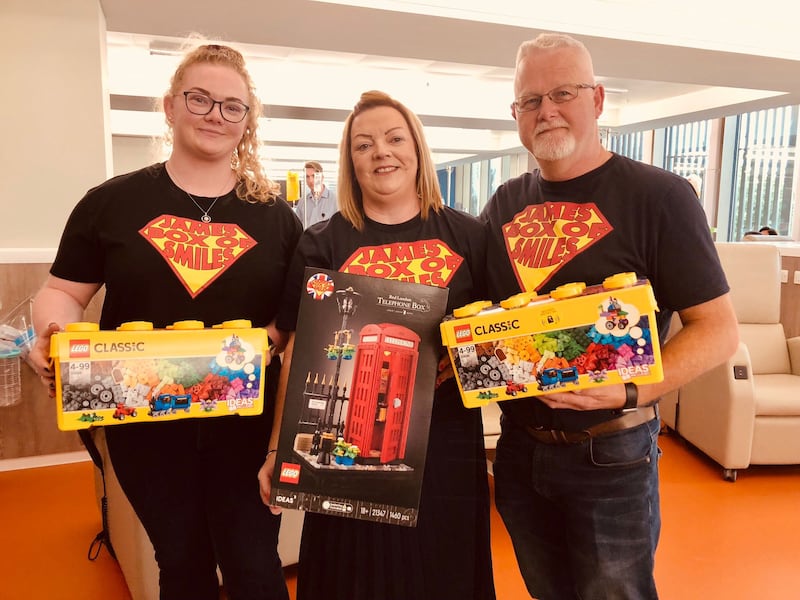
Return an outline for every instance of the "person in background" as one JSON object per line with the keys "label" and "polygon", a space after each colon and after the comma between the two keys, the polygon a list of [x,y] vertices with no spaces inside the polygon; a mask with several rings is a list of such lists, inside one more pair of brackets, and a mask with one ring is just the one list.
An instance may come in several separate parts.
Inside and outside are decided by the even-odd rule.
{"label": "person in background", "polygon": [[[408,527],[306,512],[301,544],[297,594],[298,600],[405,600],[413,599],[492,600],[495,596],[491,563],[489,522],[490,508],[481,411],[463,407],[454,378],[441,364],[434,399],[417,526]],[[434,165],[419,119],[406,106],[381,91],[364,92],[345,123],[340,147],[339,196],[341,209],[328,222],[305,231],[297,248],[277,325],[283,329],[295,329],[305,266],[347,271],[352,258],[365,255],[365,248],[379,262],[394,261],[398,249],[406,248],[407,261],[379,271],[400,273],[405,280],[411,272],[419,284],[425,274],[449,289],[448,310],[485,297],[485,232],[474,217],[443,205]],[[451,255],[441,273],[416,272],[408,247],[424,248],[427,256]],[[263,500],[268,504],[275,458],[271,451],[259,475]],[[286,349],[280,390],[284,392],[294,348],[293,336]],[[277,426],[269,448],[278,448]]]}
{"label": "person in background", "polygon": [[[200,320],[209,326],[233,319],[249,319],[254,327],[265,327],[278,351],[288,336],[273,326],[289,263],[303,228],[287,202],[277,196],[277,186],[265,177],[258,155],[257,125],[261,107],[242,55],[228,46],[207,43],[187,52],[174,74],[162,101],[173,149],[168,160],[109,180],[87,192],[69,217],[49,276],[34,300],[33,318],[39,336],[34,350],[36,369],[50,386],[54,378],[47,365],[50,335],[71,322],[81,321],[85,307],[102,286],[106,286],[100,321],[101,330],[113,330],[123,322],[145,320],[160,328],[181,320]],[[265,408],[261,416],[233,416],[128,424],[106,428],[108,452],[120,483],[154,545],[162,600],[218,600],[220,567],[227,599],[288,600],[288,593],[276,547],[280,520],[261,504],[256,477],[267,450],[280,363],[276,355],[265,369]]]}
{"label": "person in background", "polygon": [[775,236],[779,235],[777,231],[773,228],[768,226],[762,226],[759,230],[755,231],[746,231],[743,235],[743,240],[750,240],[757,239],[758,236]]}
{"label": "person in background", "polygon": [[320,221],[329,219],[337,209],[336,194],[327,187],[324,183],[323,169],[320,163],[316,161],[310,161],[305,164],[306,193],[297,204],[296,212],[301,221],[306,228]]}
{"label": "person in background", "polygon": [[655,599],[657,595],[653,574],[654,557],[660,529],[657,438],[660,427],[657,404],[660,395],[678,387],[732,355],[739,339],[726,281],[700,204],[687,179],[607,151],[601,144],[597,121],[604,108],[604,87],[595,80],[591,57],[584,44],[566,35],[544,34],[521,45],[517,53],[512,111],[522,143],[537,160],[539,168],[500,185],[479,218],[488,226],[488,274],[490,298],[497,301],[523,291],[547,292],[569,282],[601,283],[610,274],[632,272],[651,281],[658,306],[658,330],[664,340],[673,311],[678,311],[684,327],[662,349],[664,382],[638,386],[631,382],[501,402],[502,427],[494,467],[496,504],[512,539],[519,566],[531,596],[543,600]]}

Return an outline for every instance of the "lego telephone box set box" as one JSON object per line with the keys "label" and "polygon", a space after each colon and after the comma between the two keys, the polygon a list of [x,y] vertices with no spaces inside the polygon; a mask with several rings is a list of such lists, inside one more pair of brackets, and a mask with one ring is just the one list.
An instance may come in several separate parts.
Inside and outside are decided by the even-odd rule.
{"label": "lego telephone box set box", "polygon": [[487,301],[473,303],[455,310],[441,324],[442,339],[448,350],[464,404],[468,407],[475,407],[520,396],[532,396],[560,391],[570,391],[623,382],[654,383],[663,379],[655,311],[657,307],[651,286],[646,279],[638,279],[634,273],[619,273],[605,279],[602,284],[587,286],[583,283],[572,283],[561,286],[540,297],[534,292],[523,292],[496,304]]}
{"label": "lego telephone box set box", "polygon": [[51,358],[54,364],[58,427],[62,430],[75,430],[97,425],[112,425],[134,422],[157,421],[236,414],[249,415],[259,414],[263,411],[264,364],[269,341],[264,328],[252,328],[249,320],[234,320],[207,328],[200,321],[182,321],[162,329],[154,329],[150,322],[128,322],[113,331],[101,331],[96,323],[73,323],[51,337]]}
{"label": "lego telephone box set box", "polygon": [[441,348],[439,325],[446,312],[448,290],[427,285],[375,278],[307,267],[305,273],[306,286],[300,302],[294,346],[273,477],[271,503],[282,507],[406,526],[415,526],[425,461],[437,366]]}

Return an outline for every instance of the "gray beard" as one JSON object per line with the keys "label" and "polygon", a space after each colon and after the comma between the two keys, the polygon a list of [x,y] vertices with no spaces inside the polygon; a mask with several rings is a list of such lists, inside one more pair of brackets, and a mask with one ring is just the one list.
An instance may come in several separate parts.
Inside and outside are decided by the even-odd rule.
{"label": "gray beard", "polygon": [[574,137],[568,136],[567,138],[559,141],[543,140],[534,142],[532,146],[531,152],[536,159],[540,161],[553,161],[562,160],[569,157],[575,151],[576,143]]}

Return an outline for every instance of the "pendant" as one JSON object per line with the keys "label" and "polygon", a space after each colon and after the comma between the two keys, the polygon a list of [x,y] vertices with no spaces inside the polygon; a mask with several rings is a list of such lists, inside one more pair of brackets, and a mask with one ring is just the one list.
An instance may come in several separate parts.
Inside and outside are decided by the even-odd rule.
{"label": "pendant", "polygon": [[204,213],[201,218],[201,221],[205,223],[210,223],[212,219],[211,218],[209,214],[205,213]]}

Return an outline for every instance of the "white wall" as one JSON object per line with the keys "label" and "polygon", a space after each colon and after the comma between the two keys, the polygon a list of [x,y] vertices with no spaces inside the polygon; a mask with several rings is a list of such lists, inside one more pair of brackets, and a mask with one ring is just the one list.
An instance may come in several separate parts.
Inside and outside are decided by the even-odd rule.
{"label": "white wall", "polygon": [[119,175],[137,170],[164,159],[160,155],[160,144],[152,138],[142,137],[113,135],[112,140],[114,175]]}
{"label": "white wall", "polygon": [[3,141],[0,145],[0,218],[3,224],[0,239],[0,251],[10,248],[51,248],[57,245],[67,216],[74,205],[88,189],[107,179],[111,172],[111,161],[108,96],[105,92],[105,20],[97,0],[1,0],[0,5],[0,72],[2,76],[0,107]]}

